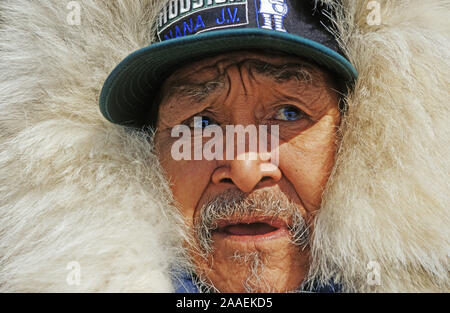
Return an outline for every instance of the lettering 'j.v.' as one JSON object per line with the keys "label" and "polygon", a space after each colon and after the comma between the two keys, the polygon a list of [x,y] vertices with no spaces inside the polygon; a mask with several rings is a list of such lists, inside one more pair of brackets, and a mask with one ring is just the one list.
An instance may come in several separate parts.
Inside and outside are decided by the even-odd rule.
{"label": "lettering 'j.v.'", "polygon": [[170,1],[160,14],[158,26],[158,36],[161,41],[169,40],[199,33],[209,30],[248,24],[248,4],[247,0],[231,0],[213,1]]}

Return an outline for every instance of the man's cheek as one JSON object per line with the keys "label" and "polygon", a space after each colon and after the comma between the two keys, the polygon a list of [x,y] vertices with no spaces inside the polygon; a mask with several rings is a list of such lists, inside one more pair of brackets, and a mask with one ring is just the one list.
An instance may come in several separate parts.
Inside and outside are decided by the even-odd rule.
{"label": "man's cheek", "polygon": [[285,177],[290,181],[308,212],[317,209],[320,204],[321,195],[333,165],[335,149],[330,145],[333,145],[332,141],[328,144],[309,142],[307,146],[302,144],[303,140],[293,140],[280,148],[280,167],[283,172]]}
{"label": "man's cheek", "polygon": [[176,201],[181,205],[182,211],[189,211],[189,215],[193,216],[196,206],[204,191],[207,187],[210,180],[211,173],[212,171],[210,166],[208,166],[207,162],[199,161],[174,161],[168,162],[166,171],[170,180],[170,186]]}
{"label": "man's cheek", "polygon": [[196,212],[197,206],[205,191],[208,187],[210,182],[212,173],[214,169],[213,162],[203,161],[177,161],[173,160],[167,163],[167,175],[170,180],[170,187],[177,205],[184,216],[186,218],[192,222],[198,212]]}

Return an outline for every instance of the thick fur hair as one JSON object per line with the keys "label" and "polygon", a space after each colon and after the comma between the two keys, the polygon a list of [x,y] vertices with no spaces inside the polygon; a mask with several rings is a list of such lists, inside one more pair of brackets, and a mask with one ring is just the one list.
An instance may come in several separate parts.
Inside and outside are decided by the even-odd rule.
{"label": "thick fur hair", "polygon": [[[0,8],[0,291],[69,292],[169,292],[175,290],[170,279],[173,268],[184,267],[180,244],[183,237],[167,184],[163,178],[148,135],[127,130],[106,121],[98,110],[98,97],[104,81],[113,68],[127,55],[151,42],[156,15],[164,0],[80,0],[81,25],[68,25],[67,16],[73,10],[68,1],[44,0],[1,0]],[[312,244],[311,268],[308,279],[324,284],[333,278],[347,292],[393,292],[450,291],[449,262],[450,240],[449,158],[450,152],[450,39],[450,2],[446,0],[422,0],[361,1],[344,0],[317,3],[332,6],[336,12],[333,29],[344,50],[360,74],[354,90],[347,99],[349,109],[339,130],[341,142],[334,169],[323,195],[323,204],[316,218]],[[370,21],[374,3],[380,6],[380,24]],[[71,276],[78,266],[80,270],[79,282]]]}

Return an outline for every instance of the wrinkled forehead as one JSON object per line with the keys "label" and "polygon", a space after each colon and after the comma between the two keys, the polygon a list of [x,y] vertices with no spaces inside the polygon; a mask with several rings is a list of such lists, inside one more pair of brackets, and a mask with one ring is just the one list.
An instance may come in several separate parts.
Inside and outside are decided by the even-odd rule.
{"label": "wrinkled forehead", "polygon": [[223,74],[224,70],[230,66],[236,64],[241,64],[247,62],[255,64],[268,64],[276,66],[281,66],[291,64],[301,65],[303,67],[307,68],[311,71],[319,74],[328,75],[328,71],[319,67],[313,63],[299,57],[281,53],[282,52],[262,51],[242,51],[238,52],[234,52],[226,53],[194,61],[181,67],[173,72],[164,82],[163,87],[178,81],[188,80],[194,83],[203,82],[209,79],[213,80],[215,78],[219,75]]}

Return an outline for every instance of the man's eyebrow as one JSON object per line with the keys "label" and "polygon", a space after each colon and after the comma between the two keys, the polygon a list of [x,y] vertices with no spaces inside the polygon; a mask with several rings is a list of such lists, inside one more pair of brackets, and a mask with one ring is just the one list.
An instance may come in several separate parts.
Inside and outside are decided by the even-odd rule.
{"label": "man's eyebrow", "polygon": [[168,91],[169,97],[189,98],[197,102],[201,102],[213,93],[219,89],[224,86],[224,80],[218,77],[214,79],[214,80],[202,83],[195,83],[184,81],[180,81],[176,82],[170,87]]}
{"label": "man's eyebrow", "polygon": [[306,64],[294,63],[289,63],[281,65],[276,65],[262,61],[256,60],[252,60],[250,65],[254,70],[260,74],[268,77],[273,79],[277,82],[281,83],[290,80],[294,78],[301,82],[309,83],[312,82],[312,75],[311,71],[312,67]]}

